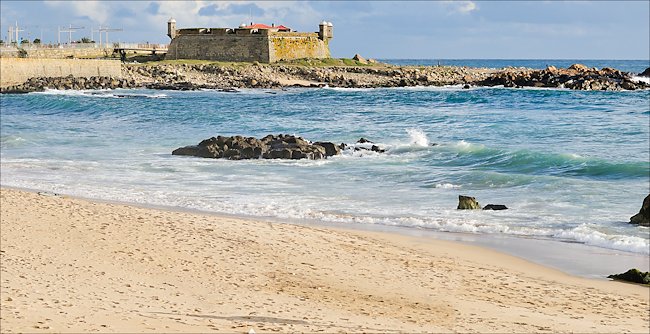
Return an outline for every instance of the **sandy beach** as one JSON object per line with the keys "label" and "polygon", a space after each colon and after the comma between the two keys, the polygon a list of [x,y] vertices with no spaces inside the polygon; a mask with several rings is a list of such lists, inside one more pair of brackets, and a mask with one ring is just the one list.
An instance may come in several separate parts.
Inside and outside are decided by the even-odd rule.
{"label": "sandy beach", "polygon": [[457,243],[385,233],[283,224],[129,206],[2,188],[0,193],[1,221],[1,289],[0,328],[2,332],[238,332],[370,332],[648,332],[650,320],[649,288],[638,285],[576,277],[487,249]]}

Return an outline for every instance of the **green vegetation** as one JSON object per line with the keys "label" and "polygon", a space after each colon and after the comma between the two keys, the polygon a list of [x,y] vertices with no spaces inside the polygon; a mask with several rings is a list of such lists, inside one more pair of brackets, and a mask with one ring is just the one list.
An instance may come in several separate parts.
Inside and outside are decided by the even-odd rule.
{"label": "green vegetation", "polygon": [[385,64],[377,63],[369,63],[365,64],[356,60],[348,58],[326,58],[322,59],[310,58],[303,58],[305,59],[286,60],[280,61],[274,64],[283,65],[291,65],[313,67],[341,66],[385,66]]}
{"label": "green vegetation", "polygon": [[205,60],[186,59],[168,60],[155,60],[154,57],[148,56],[133,56],[127,58],[127,62],[135,60],[145,65],[162,65],[166,64],[173,65],[180,65],[184,64],[189,65],[214,65],[219,66],[242,67],[251,66],[255,63],[249,62],[228,62]]}
{"label": "green vegetation", "polygon": [[95,42],[90,39],[91,38],[86,37],[82,37],[80,41],[82,43],[93,43]]}
{"label": "green vegetation", "polygon": [[[137,61],[137,62],[147,66],[168,64],[171,65],[214,65],[222,67],[245,67],[260,64],[257,62],[232,62],[188,59],[166,60],[159,60],[152,56],[139,54],[140,55],[128,55],[126,61],[127,62]],[[374,63],[364,64],[355,60],[347,58],[328,58],[322,59],[308,58],[303,59],[289,60],[276,62],[271,64],[262,64],[273,66],[293,66],[316,67],[332,67],[336,66],[345,67],[355,67],[359,66],[372,67],[383,67],[388,65],[381,63]]]}
{"label": "green vegetation", "polygon": [[33,41],[34,44],[41,44],[41,40],[39,38],[35,38]]}

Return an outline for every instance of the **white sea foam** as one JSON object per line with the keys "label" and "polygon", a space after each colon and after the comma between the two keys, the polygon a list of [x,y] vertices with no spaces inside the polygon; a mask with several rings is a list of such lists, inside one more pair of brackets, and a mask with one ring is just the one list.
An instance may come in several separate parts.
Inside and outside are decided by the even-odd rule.
{"label": "white sea foam", "polygon": [[591,228],[587,224],[582,224],[577,227],[570,230],[566,230],[555,233],[552,237],[564,239],[575,240],[586,244],[600,247],[646,254],[650,254],[650,245],[648,240],[633,236],[615,235],[602,233]]}
{"label": "white sea foam", "polygon": [[428,147],[429,145],[429,141],[426,135],[422,130],[418,129],[408,129],[406,130],[410,137],[410,144],[415,146],[424,147]]}
{"label": "white sea foam", "polygon": [[632,78],[631,76],[631,80],[638,83],[639,82],[643,82],[647,84],[650,84],[650,77],[633,76]]}
{"label": "white sea foam", "polygon": [[102,98],[152,98],[156,99],[165,98],[169,98],[168,94],[160,93],[134,93],[130,91],[118,91],[110,89],[82,90],[64,90],[46,89],[41,92],[34,92],[29,94],[55,95],[68,96],[78,96]]}
{"label": "white sea foam", "polygon": [[449,183],[438,183],[433,187],[437,188],[448,189],[459,189],[462,187],[459,185],[457,185]]}

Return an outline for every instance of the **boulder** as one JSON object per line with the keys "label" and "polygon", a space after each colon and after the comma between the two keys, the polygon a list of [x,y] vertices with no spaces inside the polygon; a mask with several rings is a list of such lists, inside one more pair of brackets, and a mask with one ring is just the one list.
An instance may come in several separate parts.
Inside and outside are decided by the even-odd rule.
{"label": "boulder", "polygon": [[325,151],[325,155],[328,156],[332,156],[340,154],[341,150],[340,147],[330,142],[316,142],[312,145],[324,147]]}
{"label": "boulder", "polygon": [[588,72],[590,69],[586,66],[582,64],[573,64],[567,68],[570,70],[574,70],[580,72]]}
{"label": "boulder", "polygon": [[635,283],[646,284],[650,285],[650,272],[642,272],[637,269],[630,269],[624,273],[618,274],[609,275],[608,278],[611,278],[615,280],[619,280],[631,282]]}
{"label": "boulder", "polygon": [[632,224],[636,224],[642,226],[650,226],[650,194],[644,198],[642,206],[639,212],[635,215],[630,218],[630,223]]}
{"label": "boulder", "polygon": [[357,61],[363,64],[367,64],[369,62],[366,59],[359,54],[355,54],[352,59]]}
{"label": "boulder", "polygon": [[552,72],[556,72],[558,70],[557,67],[550,65],[544,70]]}
{"label": "boulder", "polygon": [[362,137],[363,138],[361,138],[356,142],[359,143],[373,143],[373,142]]}
{"label": "boulder", "polygon": [[650,77],[650,67],[648,68],[646,68],[643,72],[639,74],[639,76],[646,77]]}
{"label": "boulder", "polygon": [[483,210],[505,210],[509,209],[504,205],[498,204],[489,204],[484,207],[483,206]]}
{"label": "boulder", "polygon": [[472,210],[477,209],[481,209],[481,207],[474,197],[459,195],[459,203],[457,209],[460,210],[466,210],[470,209]]}

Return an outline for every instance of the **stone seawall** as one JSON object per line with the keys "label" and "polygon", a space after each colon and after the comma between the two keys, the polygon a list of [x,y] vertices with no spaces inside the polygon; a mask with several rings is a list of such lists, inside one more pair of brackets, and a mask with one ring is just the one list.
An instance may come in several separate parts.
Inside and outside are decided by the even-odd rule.
{"label": "stone seawall", "polygon": [[[110,56],[113,52],[113,48],[95,48],[91,47],[77,48],[26,48],[22,49],[3,47],[0,53],[0,57],[15,58],[19,57],[26,58],[50,58],[55,59],[78,58],[97,58]],[[25,52],[21,56],[21,50]]]}
{"label": "stone seawall", "polygon": [[26,82],[29,78],[36,77],[63,77],[71,75],[75,77],[83,77],[87,78],[97,76],[101,76],[117,78],[122,78],[122,70],[120,60],[77,59],[47,59],[25,58],[2,58],[0,61],[0,87],[5,87],[20,84]]}

